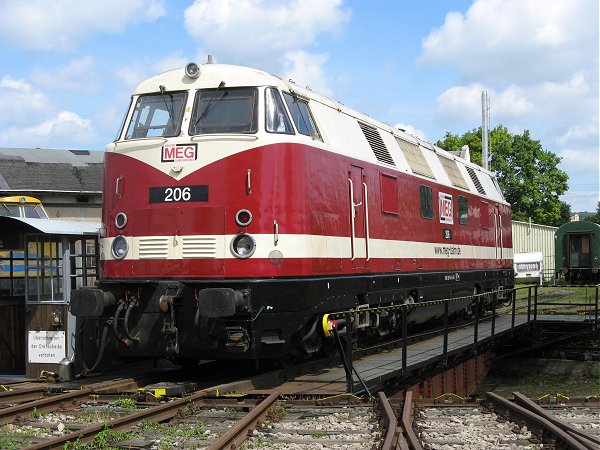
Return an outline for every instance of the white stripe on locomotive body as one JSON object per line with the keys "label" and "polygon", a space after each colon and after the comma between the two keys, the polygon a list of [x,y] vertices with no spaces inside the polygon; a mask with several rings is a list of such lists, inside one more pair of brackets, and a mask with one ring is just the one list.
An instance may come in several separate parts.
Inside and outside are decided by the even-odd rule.
{"label": "white stripe on locomotive body", "polygon": [[[117,141],[108,145],[106,151],[124,154],[145,163],[178,180],[214,162],[257,147],[277,143],[303,144],[383,167],[393,171],[403,172],[432,183],[467,191],[463,188],[453,185],[438,158],[438,154],[455,161],[472,194],[503,204],[507,204],[494,182],[492,174],[478,166],[404,132],[382,123],[333,101],[280,78],[259,70],[236,66],[216,64],[202,65],[200,77],[193,81],[183,76],[182,68],[163,73],[142,82],[134,92],[134,100],[137,95],[160,92],[160,85],[168,91],[189,91],[180,136],[172,138],[146,138]],[[256,134],[212,134],[191,136],[187,135],[196,90],[214,88],[225,80],[227,87],[259,87],[259,99],[264,99],[264,87],[276,87],[285,92],[292,91],[309,100],[312,114],[324,141],[317,140],[302,134],[289,135],[265,132],[262,122]],[[435,176],[435,180],[413,173],[394,137],[396,136],[419,146]],[[169,143],[198,143],[197,160],[180,163],[166,163],[161,161],[160,147]],[[380,135],[396,165],[395,166],[378,161],[360,128],[358,120],[379,129]],[[466,165],[476,171],[487,195],[480,195],[466,170]],[[264,118],[264,100],[258,102],[257,117]],[[131,119],[134,108],[130,108],[126,123]]]}
{"label": "white stripe on locomotive body", "polygon": [[[235,259],[229,248],[229,244],[235,235],[192,236],[171,236],[126,237],[130,250],[125,259],[131,261],[149,259],[182,260],[190,258],[205,259]],[[389,240],[369,238],[369,259],[411,259],[416,258],[466,260],[493,260],[498,256],[496,247],[444,243]],[[350,237],[294,234],[279,234],[278,246],[274,246],[274,236],[270,234],[253,234],[256,244],[256,251],[251,258],[269,258],[270,251],[279,250],[285,259],[304,258],[333,258],[352,259],[352,243]],[[100,259],[111,260],[110,250],[114,238],[103,238],[100,247]],[[362,259],[366,258],[366,238],[355,238],[355,258]],[[513,259],[513,248],[503,248],[503,259]],[[205,243],[203,250],[198,251],[198,241]],[[193,242],[186,247],[186,240]]]}

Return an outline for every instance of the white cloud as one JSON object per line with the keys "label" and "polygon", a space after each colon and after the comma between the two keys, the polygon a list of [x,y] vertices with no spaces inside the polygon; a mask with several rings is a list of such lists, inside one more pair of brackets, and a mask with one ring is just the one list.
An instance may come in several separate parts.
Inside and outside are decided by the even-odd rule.
{"label": "white cloud", "polygon": [[565,133],[557,138],[557,143],[562,146],[567,146],[575,142],[583,142],[598,143],[598,115],[589,118],[588,122],[571,126]]}
{"label": "white cloud", "polygon": [[600,180],[599,176],[600,164],[600,157],[598,147],[598,140],[596,137],[596,141],[589,146],[582,145],[578,146],[568,146],[558,153],[562,160],[558,167],[570,174],[569,185],[569,190],[562,196],[563,200],[570,204],[572,211],[588,211],[595,212],[597,205],[600,200]]}
{"label": "white cloud", "polygon": [[160,59],[154,62],[152,66],[156,73],[164,72],[169,70],[183,67],[189,62],[190,62],[189,58],[184,57],[182,53],[178,52],[165,57]]}
{"label": "white cloud", "polygon": [[496,123],[510,121],[521,118],[531,113],[534,107],[527,94],[519,86],[511,86],[499,92],[477,83],[464,86],[455,86],[448,89],[437,97],[435,117],[438,122],[447,126],[465,125],[473,129],[481,123],[482,111],[482,91],[487,91],[490,104],[490,109]]}
{"label": "white cloud", "polygon": [[29,0],[2,0],[2,27],[0,27],[0,41],[15,47],[36,50],[70,50],[78,47],[82,40],[96,32],[118,33],[123,31],[129,23],[152,22],[165,13],[164,0],[104,0],[100,1],[88,0]]}
{"label": "white cloud", "polygon": [[75,60],[66,65],[42,70],[38,69],[34,70],[31,76],[33,82],[42,87],[55,91],[66,91],[78,93],[92,94],[98,91],[101,85],[99,76],[95,71],[93,58],[89,56],[78,60]]}
{"label": "white cloud", "polygon": [[82,146],[90,143],[95,136],[90,120],[82,118],[75,113],[68,111],[62,111],[52,118],[35,125],[28,127],[10,127],[0,131],[0,146],[12,146],[45,147],[45,148],[54,147],[60,148],[66,145],[73,147]]}
{"label": "white cloud", "polygon": [[36,89],[30,84],[23,80],[15,80],[9,75],[5,75],[0,81],[0,122],[3,126],[12,125],[18,126],[28,124],[32,121],[40,118],[51,110],[50,102],[44,93]]}
{"label": "white cloud", "polygon": [[420,139],[424,141],[428,141],[425,132],[411,125],[409,125],[402,123],[398,123],[393,126],[393,127],[398,129],[403,130],[407,133]]}
{"label": "white cloud", "polygon": [[131,91],[140,83],[150,77],[169,70],[185,66],[190,60],[184,56],[181,52],[176,52],[158,60],[148,58],[131,61],[126,64],[115,67],[115,75],[124,83],[124,87],[128,92],[129,96]]}
{"label": "white cloud", "polygon": [[332,90],[329,85],[328,80],[323,70],[323,66],[328,59],[328,55],[322,54],[311,54],[301,50],[285,52],[282,77],[287,79],[291,79],[296,83],[302,86],[306,86],[322,95],[332,95]]}
{"label": "white cloud", "polygon": [[217,60],[223,63],[238,63],[272,70],[276,68],[273,63],[279,63],[287,52],[301,49],[315,42],[318,35],[322,33],[336,33],[350,18],[349,10],[342,8],[342,0],[293,0],[285,3],[275,0],[196,0],[185,12],[185,27],[188,33],[200,43],[204,52],[214,55]]}
{"label": "white cloud", "polygon": [[517,83],[544,80],[561,80],[571,75],[573,68],[581,65],[584,60],[590,68],[598,65],[598,2],[594,0],[544,1],[541,5],[539,0],[476,0],[465,14],[454,12],[448,13],[444,24],[438,29],[431,32],[423,41],[423,53],[419,61],[425,64],[450,64],[458,66],[465,81],[488,81]]}

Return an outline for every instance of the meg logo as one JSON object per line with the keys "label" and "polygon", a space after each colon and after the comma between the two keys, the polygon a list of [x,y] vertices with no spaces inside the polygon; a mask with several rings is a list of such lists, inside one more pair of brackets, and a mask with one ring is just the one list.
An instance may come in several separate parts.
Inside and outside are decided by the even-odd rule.
{"label": "meg logo", "polygon": [[197,158],[197,144],[193,143],[194,144],[166,144],[162,146],[161,162],[172,162],[195,161]]}

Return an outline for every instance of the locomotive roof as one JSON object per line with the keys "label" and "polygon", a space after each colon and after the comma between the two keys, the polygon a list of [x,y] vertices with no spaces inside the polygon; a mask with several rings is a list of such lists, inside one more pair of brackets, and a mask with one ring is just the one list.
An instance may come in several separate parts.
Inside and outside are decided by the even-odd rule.
{"label": "locomotive roof", "polygon": [[567,222],[559,227],[555,234],[557,237],[566,233],[576,232],[591,232],[600,234],[600,224],[599,224],[585,220],[568,222]]}
{"label": "locomotive roof", "polygon": [[[258,69],[233,65],[208,63],[199,66],[201,72],[197,78],[191,78],[186,75],[184,68],[173,69],[154,76],[140,83],[134,91],[134,95],[160,92],[161,86],[168,91],[214,88],[224,82],[226,87],[271,86],[277,87],[284,91],[291,91],[299,96],[346,115],[358,121],[379,129],[384,134],[393,136],[430,152],[454,161],[471,170],[484,173],[495,180],[494,174],[452,152],[447,151],[391,125],[381,122],[346,106],[330,98],[314,92],[307,87],[302,87],[293,82]],[[500,198],[494,198],[501,202],[505,202],[499,189]],[[498,197],[494,195],[490,197]]]}

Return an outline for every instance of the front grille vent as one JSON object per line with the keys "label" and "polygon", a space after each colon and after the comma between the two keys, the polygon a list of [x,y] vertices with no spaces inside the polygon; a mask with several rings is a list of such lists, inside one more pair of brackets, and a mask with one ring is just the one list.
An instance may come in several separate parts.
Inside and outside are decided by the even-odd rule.
{"label": "front grille vent", "polygon": [[378,129],[370,126],[361,122],[358,122],[361,129],[370,146],[376,157],[379,162],[387,164],[392,166],[396,166],[396,165],[380,135]]}
{"label": "front grille vent", "polygon": [[182,238],[182,258],[216,258],[217,254],[217,240],[215,237],[199,236],[186,236]]}
{"label": "front grille vent", "polygon": [[169,251],[169,237],[157,237],[151,236],[149,237],[140,237],[139,242],[139,259],[167,259]]}

